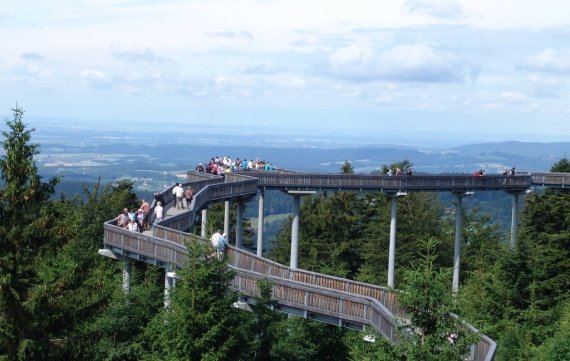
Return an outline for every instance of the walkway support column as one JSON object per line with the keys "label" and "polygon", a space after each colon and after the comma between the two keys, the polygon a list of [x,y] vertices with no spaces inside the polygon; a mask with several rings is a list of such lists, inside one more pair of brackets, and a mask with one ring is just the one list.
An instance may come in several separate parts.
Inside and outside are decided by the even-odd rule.
{"label": "walkway support column", "polygon": [[258,218],[257,241],[257,256],[262,257],[263,249],[263,236],[264,214],[264,190],[260,190],[259,192],[258,209]]}
{"label": "walkway support column", "polygon": [[298,249],[299,237],[300,215],[300,199],[301,199],[300,195],[295,195],[293,199],[293,214],[291,236],[291,244],[290,263],[290,267],[296,269],[298,266]]}
{"label": "walkway support column", "polygon": [[170,299],[172,289],[175,287],[175,281],[176,273],[165,270],[165,281],[164,302],[164,307],[167,308],[170,306],[171,302],[171,297]]}
{"label": "walkway support column", "polygon": [[130,292],[130,284],[132,268],[132,262],[127,259],[125,259],[123,265],[123,291],[127,296]]}
{"label": "walkway support column", "polygon": [[207,236],[207,208],[206,208],[202,210],[201,215],[201,236],[202,238],[206,238]]}
{"label": "walkway support column", "polygon": [[243,226],[243,211],[244,205],[242,200],[239,200],[237,204],[236,217],[236,234],[235,236],[236,242],[235,244],[236,248],[240,249],[242,248]]}
{"label": "walkway support column", "polygon": [[462,238],[462,201],[463,197],[475,194],[472,192],[464,192],[462,193],[456,193],[456,200],[455,239],[454,250],[453,269],[453,273],[452,290],[454,294],[458,292],[459,288],[460,263],[460,259]]}
{"label": "walkway support column", "polygon": [[294,269],[298,268],[298,250],[299,240],[300,218],[300,210],[301,196],[312,195],[316,193],[316,191],[295,191],[291,190],[287,193],[293,196],[293,209],[292,213],[293,217],[292,221],[291,238],[290,268]]}
{"label": "walkway support column", "polygon": [[408,194],[404,192],[396,192],[398,193],[388,194],[391,200],[391,210],[390,233],[389,251],[388,270],[388,278],[387,283],[388,287],[393,288],[395,287],[395,268],[396,246],[396,235],[397,213],[397,198]]}
{"label": "walkway support column", "polygon": [[510,246],[511,248],[515,248],[517,243],[518,223],[519,197],[520,193],[513,193],[512,196],[513,197],[512,202],[512,210],[511,231]]}
{"label": "walkway support column", "polygon": [[224,232],[227,236],[226,242],[227,240],[229,243],[230,231],[230,202],[231,201],[227,200],[224,203]]}

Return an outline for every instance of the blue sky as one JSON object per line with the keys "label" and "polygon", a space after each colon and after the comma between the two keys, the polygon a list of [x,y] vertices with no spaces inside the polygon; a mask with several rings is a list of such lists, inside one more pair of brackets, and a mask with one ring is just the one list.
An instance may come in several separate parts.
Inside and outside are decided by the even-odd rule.
{"label": "blue sky", "polygon": [[60,0],[40,1],[5,1],[0,8],[0,114],[7,114],[16,103],[24,107],[29,118],[77,119],[94,125],[120,120],[140,125],[147,123],[181,126],[208,125],[322,130],[339,134],[349,129],[383,136],[438,137],[474,139],[570,140],[570,1],[564,0],[354,0],[349,1],[324,0]]}

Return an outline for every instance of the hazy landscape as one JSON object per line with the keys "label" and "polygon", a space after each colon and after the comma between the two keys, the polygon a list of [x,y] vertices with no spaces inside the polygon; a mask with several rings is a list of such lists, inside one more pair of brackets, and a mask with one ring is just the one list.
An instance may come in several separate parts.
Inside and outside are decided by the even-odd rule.
{"label": "hazy landscape", "polygon": [[350,160],[356,172],[366,174],[380,169],[382,165],[407,159],[413,164],[415,173],[470,173],[478,169],[486,169],[489,174],[497,174],[515,165],[519,171],[547,171],[554,162],[566,155],[570,147],[570,142],[545,143],[513,141],[448,145],[449,141],[420,139],[401,139],[402,143],[389,143],[381,137],[365,137],[343,132],[315,133],[309,138],[305,132],[290,130],[286,132],[271,128],[257,129],[253,132],[249,129],[225,127],[219,130],[203,129],[192,127],[129,126],[124,124],[117,127],[95,124],[91,126],[70,121],[52,121],[32,119],[28,123],[37,130],[33,134],[33,140],[41,145],[41,152],[37,164],[43,177],[62,176],[63,184],[93,182],[99,178],[104,182],[111,182],[123,178],[132,179],[138,192],[153,192],[162,189],[184,177],[185,172],[217,155],[250,159],[258,157],[269,161],[279,168],[310,172],[332,173],[338,172],[344,160]]}

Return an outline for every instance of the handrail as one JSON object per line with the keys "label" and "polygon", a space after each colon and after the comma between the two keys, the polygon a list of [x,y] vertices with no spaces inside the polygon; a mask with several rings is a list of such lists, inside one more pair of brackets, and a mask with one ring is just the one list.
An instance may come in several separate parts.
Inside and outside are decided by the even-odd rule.
{"label": "handrail", "polygon": [[267,172],[259,172],[251,175],[257,178],[259,186],[273,188],[282,188],[286,187],[307,189],[370,190],[375,190],[387,192],[400,191],[437,191],[486,190],[501,190],[526,189],[530,187],[532,183],[531,176],[527,175],[504,176],[498,175],[476,177],[471,175],[431,175],[409,176],[388,176],[341,174],[278,174]]}
{"label": "handrail", "polygon": [[[340,318],[346,321],[363,323],[372,326],[391,341],[395,341],[397,336],[394,326],[396,322],[394,317],[406,317],[402,311],[395,307],[395,295],[385,292],[384,295],[391,295],[390,302],[386,302],[387,298],[368,294],[367,288],[385,290],[381,287],[301,270],[294,270],[275,262],[262,259],[229,245],[228,250],[229,266],[238,272],[231,286],[251,295],[259,295],[256,283],[251,280],[251,274],[262,275],[253,278],[258,281],[260,277],[269,279],[277,285],[273,294],[282,304],[290,306],[306,306],[306,310]],[[140,233],[129,231],[108,222],[104,224],[106,244],[139,255],[160,261],[163,265],[181,267],[187,258],[187,249],[183,244],[186,239],[194,239],[204,243],[208,241],[195,235],[158,226],[157,231],[159,236],[146,236]],[[476,333],[480,338],[474,349],[474,360],[482,360],[489,361],[493,359],[496,346],[494,342],[467,323],[466,325],[469,330]],[[258,261],[259,260],[266,262],[250,262],[250,269],[240,267],[239,261],[245,257]],[[346,284],[367,286],[363,288],[355,287],[334,287],[342,282]],[[368,307],[361,306],[367,302],[362,300],[374,300]],[[319,276],[296,278],[295,274]],[[327,279],[334,282],[324,283],[320,282]],[[266,263],[267,269],[263,269],[262,263]],[[288,292],[291,287],[297,291]],[[290,285],[303,285],[301,288]],[[399,313],[393,313],[393,308]],[[246,275],[250,275],[248,282]]]}
{"label": "handrail", "polygon": [[328,288],[313,285],[309,286],[305,283],[234,267],[230,265],[236,274],[230,287],[242,294],[258,297],[261,295],[256,281],[267,280],[272,281],[272,296],[280,303],[288,306],[299,307],[309,312],[316,312],[339,318],[344,320],[368,325],[376,329],[392,342],[397,342],[397,323],[390,311],[374,298],[341,291],[333,291]]}
{"label": "handrail", "polygon": [[570,173],[558,173],[552,172],[550,173],[532,173],[531,176],[533,185],[552,187],[558,188],[570,187]]}

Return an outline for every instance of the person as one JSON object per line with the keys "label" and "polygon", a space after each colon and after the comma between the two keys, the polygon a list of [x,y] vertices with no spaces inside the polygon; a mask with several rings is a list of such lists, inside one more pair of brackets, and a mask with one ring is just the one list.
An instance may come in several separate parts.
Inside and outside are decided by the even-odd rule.
{"label": "person", "polygon": [[219,238],[218,242],[218,246],[216,250],[218,259],[222,259],[225,253],[225,250],[228,242],[227,239],[227,233],[223,233],[221,237]]}
{"label": "person", "polygon": [[155,222],[159,222],[163,220],[164,212],[164,210],[162,206],[162,202],[158,201],[155,207],[154,212],[155,218]]}
{"label": "person", "polygon": [[175,202],[174,207],[176,207],[176,209],[184,209],[183,202],[184,188],[183,190],[182,185],[183,184],[179,183],[173,188],[172,192],[175,197]]}
{"label": "person", "polygon": [[204,167],[203,167],[202,163],[199,163],[198,166],[196,166],[195,170],[198,172],[204,173],[205,171]]}
{"label": "person", "polygon": [[186,208],[189,209],[190,209],[190,205],[193,197],[192,187],[190,186],[188,186],[184,192],[184,197],[186,200]]}
{"label": "person", "polygon": [[137,223],[136,223],[135,219],[131,219],[127,227],[129,231],[138,232],[139,232],[139,228]]}
{"label": "person", "polygon": [[127,228],[129,222],[128,209],[126,208],[122,209],[124,210],[113,220],[117,221],[117,226],[125,228]]}
{"label": "person", "polygon": [[210,239],[211,243],[211,244],[219,258],[218,250],[220,245],[220,240],[222,237],[221,231],[219,230],[218,230],[213,234],[212,235]]}
{"label": "person", "polygon": [[154,194],[154,198],[156,203],[161,202],[159,203],[164,204],[164,202],[163,198],[162,193],[158,192],[155,192]]}
{"label": "person", "polygon": [[144,199],[143,199],[141,204],[141,208],[143,215],[143,230],[148,230],[149,228],[149,220],[150,204]]}
{"label": "person", "polygon": [[398,167],[396,169],[396,176],[402,176],[403,174],[402,170]]}
{"label": "person", "polygon": [[393,172],[392,168],[389,168],[387,172],[387,176],[392,176],[394,172]]}
{"label": "person", "polygon": [[136,221],[138,225],[139,231],[142,233],[145,229],[144,225],[144,221],[145,217],[142,208],[137,211],[137,219]]}

